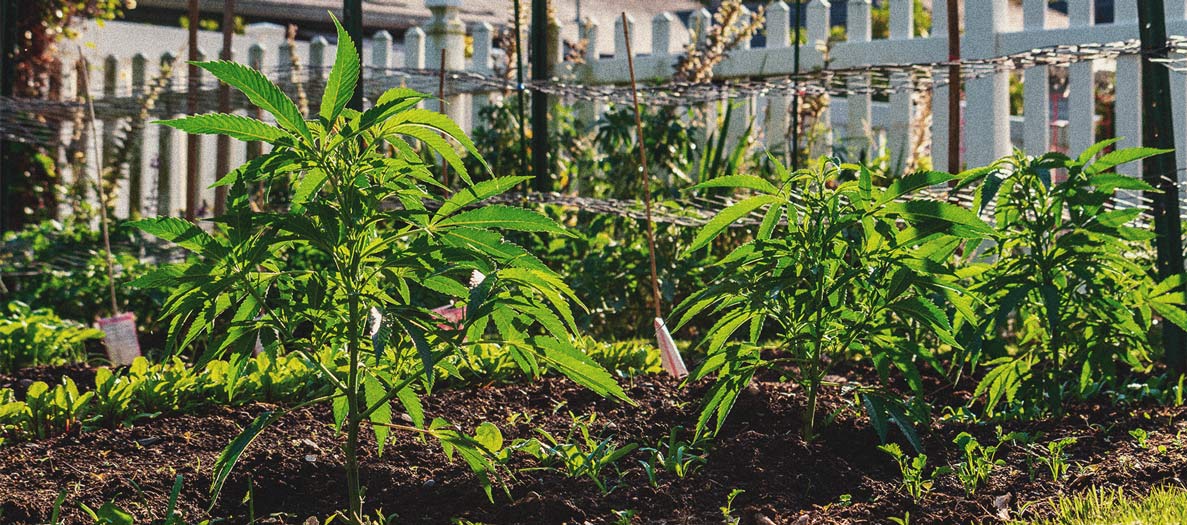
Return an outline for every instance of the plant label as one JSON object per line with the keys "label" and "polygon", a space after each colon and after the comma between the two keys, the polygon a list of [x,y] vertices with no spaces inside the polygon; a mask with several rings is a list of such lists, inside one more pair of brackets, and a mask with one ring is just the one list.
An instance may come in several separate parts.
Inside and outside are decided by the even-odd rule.
{"label": "plant label", "polygon": [[120,366],[131,365],[134,359],[142,355],[138,339],[134,313],[128,312],[109,318],[98,319],[98,328],[103,331],[105,335],[104,341],[108,358],[113,365]]}
{"label": "plant label", "polygon": [[661,354],[661,362],[664,370],[677,379],[682,379],[688,375],[688,371],[664,321],[662,318],[655,318],[654,323],[659,347]]}

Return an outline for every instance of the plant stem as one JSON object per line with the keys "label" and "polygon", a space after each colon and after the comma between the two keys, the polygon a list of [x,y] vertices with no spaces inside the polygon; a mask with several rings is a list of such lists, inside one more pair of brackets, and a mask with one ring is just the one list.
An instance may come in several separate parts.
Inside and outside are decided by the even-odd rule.
{"label": "plant stem", "polygon": [[347,431],[347,443],[345,448],[346,464],[345,464],[350,512],[349,520],[353,523],[359,524],[362,516],[362,504],[357,453],[360,422],[358,418],[359,410],[359,394],[358,365],[359,351],[358,328],[362,322],[359,316],[358,294],[352,287],[348,290],[349,304],[349,322],[348,326],[349,348],[349,369],[347,385],[348,416]]}

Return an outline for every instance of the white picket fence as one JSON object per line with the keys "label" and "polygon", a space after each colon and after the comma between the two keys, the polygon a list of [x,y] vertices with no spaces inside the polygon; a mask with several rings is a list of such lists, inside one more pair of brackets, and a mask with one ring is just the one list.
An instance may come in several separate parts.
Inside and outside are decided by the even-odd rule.
{"label": "white picket fence", "polygon": [[[1070,151],[1080,151],[1095,141],[1094,69],[1116,67],[1116,133],[1126,146],[1139,144],[1141,132],[1140,61],[1137,56],[1122,56],[1113,63],[1083,62],[1070,65],[1066,121],[1052,122],[1047,66],[1025,71],[1024,116],[1010,117],[1007,73],[992,74],[966,82],[963,148],[965,165],[983,165],[1020,147],[1031,153],[1049,150],[1054,129],[1061,128]],[[946,2],[937,0],[927,38],[915,38],[912,0],[889,0],[889,38],[872,39],[872,0],[848,0],[847,41],[829,44],[826,63],[818,48],[828,39],[831,3],[827,0],[804,1],[807,43],[802,48],[802,68],[843,68],[946,61],[947,57]],[[972,59],[991,58],[1051,46],[1117,42],[1138,38],[1136,3],[1119,0],[1113,24],[1094,24],[1093,0],[1069,0],[1069,27],[1049,27],[1047,0],[1023,0],[1024,28],[1007,30],[1009,0],[967,0],[961,56]],[[363,48],[364,64],[372,68],[369,91],[402,84],[407,78],[379,73],[383,68],[437,68],[444,49],[446,69],[490,73],[493,65],[492,27],[485,23],[468,27],[460,20],[458,3],[450,0],[425,0],[435,16],[425,27],[409,30],[399,44],[385,31],[372,36]],[[870,94],[831,98],[832,144],[869,144],[888,148],[893,159],[911,148],[912,127],[917,125],[911,92],[893,93],[887,103],[872,102]],[[162,204],[137,208],[149,212],[176,213],[183,205],[185,138],[170,130],[150,125],[130,172],[139,192],[122,188],[118,212],[125,215],[132,209],[129,194]],[[554,21],[548,58],[567,81],[593,85],[620,84],[627,80],[625,32],[618,21],[608,34],[593,24],[580,28],[580,35],[590,43],[584,65],[562,65],[561,23]],[[792,72],[792,6],[777,0],[766,7],[766,47],[736,50],[714,70],[717,78],[756,78],[786,76]],[[632,35],[649,31],[651,49],[638,51],[635,61],[639,78],[651,81],[669,78],[682,50],[676,47],[678,33],[690,31],[677,16],[665,12],[646,23],[632,22]],[[101,61],[102,73],[94,75],[102,97],[132,104],[155,73],[156,63],[142,53],[131,56],[112,54]],[[320,37],[291,51],[273,37],[271,44],[252,43],[246,61],[256,67],[292,68],[290,56],[296,54],[301,65],[323,75],[333,57],[334,47]],[[766,142],[784,145],[789,131],[789,100],[784,96],[756,96],[740,101],[744,110],[736,113],[740,123],[752,119]],[[932,95],[931,152],[934,166],[947,166],[948,122],[948,88],[938,86]],[[1187,76],[1172,72],[1179,167],[1187,165]],[[447,99],[446,111],[469,130],[480,107],[491,102],[491,95],[463,95]],[[1170,35],[1187,35],[1187,0],[1165,0]],[[203,188],[215,179],[214,139],[204,138],[202,149]],[[703,10],[692,13],[688,26],[705,27],[712,15]],[[597,56],[597,40],[614,38],[613,56]],[[103,120],[99,140],[109,141],[118,122]],[[248,156],[241,144],[232,151],[232,165]],[[163,101],[171,111],[182,112],[182,99]],[[118,40],[125,54],[137,39],[130,36]],[[474,39],[470,58],[464,55],[466,33]],[[175,85],[185,85],[184,67],[177,67]],[[171,43],[184,43],[184,31],[173,29],[174,34]],[[317,101],[317,82],[308,86],[310,100]],[[1124,173],[1138,175],[1139,166],[1128,166]],[[202,109],[214,110],[209,95]],[[159,62],[176,60],[167,52]],[[239,99],[236,111],[249,110]],[[252,29],[240,42],[254,38]],[[213,191],[203,197],[212,203]]]}

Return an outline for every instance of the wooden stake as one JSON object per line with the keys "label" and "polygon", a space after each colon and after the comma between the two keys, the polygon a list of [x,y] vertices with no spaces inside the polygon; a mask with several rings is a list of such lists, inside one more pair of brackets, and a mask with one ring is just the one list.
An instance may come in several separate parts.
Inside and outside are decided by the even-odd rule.
{"label": "wooden stake", "polygon": [[[224,9],[222,50],[220,56],[222,60],[229,61],[233,59],[233,48],[235,0],[225,0]],[[221,177],[230,171],[230,137],[220,134],[217,139],[217,149],[216,176]],[[218,95],[219,99],[219,112],[224,113],[231,113],[231,98],[230,85],[220,82]],[[220,186],[215,189],[214,215],[219,216],[225,213],[227,190],[226,186]]]}
{"label": "wooden stake", "polygon": [[658,279],[655,252],[654,229],[652,215],[650,180],[647,159],[645,150],[643,130],[640,106],[638,96],[630,34],[630,27],[625,11],[622,16],[628,65],[636,123],[637,141],[643,179],[644,197],[646,220],[646,228],[649,253],[650,272],[655,314],[656,319],[662,318],[661,297]]}
{"label": "wooden stake", "polygon": [[114,258],[112,253],[109,233],[108,218],[108,200],[103,178],[103,169],[96,128],[96,118],[89,80],[89,63],[84,56],[82,47],[80,45],[78,49],[80,59],[78,67],[83,95],[86,99],[89,113],[89,127],[92,143],[93,162],[97,165],[97,189],[100,200],[100,215],[101,233],[103,238],[109,281],[109,291],[113,317],[120,314],[116,297],[115,284]]}
{"label": "wooden stake", "polygon": [[947,0],[948,8],[948,36],[949,60],[951,64],[949,68],[949,99],[948,142],[948,171],[955,174],[961,171],[960,147],[961,143],[961,68],[960,63],[961,57],[959,0]]}

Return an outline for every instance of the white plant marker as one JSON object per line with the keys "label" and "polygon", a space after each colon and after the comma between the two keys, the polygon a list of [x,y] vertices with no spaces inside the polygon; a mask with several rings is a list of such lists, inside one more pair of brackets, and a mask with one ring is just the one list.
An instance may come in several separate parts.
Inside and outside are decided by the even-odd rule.
{"label": "white plant marker", "polygon": [[104,341],[109,360],[112,365],[119,366],[131,365],[134,359],[141,356],[141,351],[138,341],[137,330],[134,313],[127,312],[108,318],[102,318],[97,321],[99,329],[105,333]]}
{"label": "white plant marker", "polygon": [[654,323],[661,355],[661,362],[664,370],[676,378],[683,378],[688,376],[688,371],[664,321],[662,318],[655,318]]}

